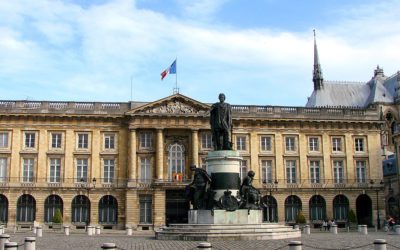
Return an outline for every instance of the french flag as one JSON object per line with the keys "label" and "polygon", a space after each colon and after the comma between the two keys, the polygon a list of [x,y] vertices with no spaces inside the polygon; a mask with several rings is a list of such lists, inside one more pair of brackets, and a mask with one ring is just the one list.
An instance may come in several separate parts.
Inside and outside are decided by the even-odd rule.
{"label": "french flag", "polygon": [[169,74],[176,74],[176,60],[174,60],[174,62],[166,69],[161,73],[161,80],[162,80]]}

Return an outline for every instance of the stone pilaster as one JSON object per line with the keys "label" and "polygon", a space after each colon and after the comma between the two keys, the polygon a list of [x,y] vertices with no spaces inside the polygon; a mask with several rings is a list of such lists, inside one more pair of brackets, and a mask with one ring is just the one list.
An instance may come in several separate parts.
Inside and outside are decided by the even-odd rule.
{"label": "stone pilaster", "polygon": [[156,166],[157,172],[156,170],[158,180],[162,180],[163,178],[163,158],[164,154],[163,139],[163,129],[157,129],[157,141],[156,160]]}
{"label": "stone pilaster", "polygon": [[130,129],[129,142],[129,155],[128,157],[129,161],[128,165],[129,169],[129,178],[131,181],[137,179],[137,173],[136,168],[137,170],[136,157],[136,148],[137,148],[136,144],[137,140],[136,129]]}
{"label": "stone pilaster", "polygon": [[139,223],[139,202],[138,198],[137,191],[131,189],[126,191],[125,211],[126,215],[126,225],[133,226],[131,227],[136,228],[138,223]]}
{"label": "stone pilaster", "polygon": [[198,144],[199,146],[198,135],[198,131],[197,129],[193,129],[192,132],[192,154],[193,158],[192,163],[193,164],[197,166],[199,166],[199,159],[198,154],[199,156],[199,151]]}
{"label": "stone pilaster", "polygon": [[163,190],[157,189],[159,190],[155,190],[154,195],[153,201],[154,203],[154,228],[157,229],[164,225],[165,225],[165,220],[167,219],[165,218],[166,212],[166,208],[165,210],[166,204],[166,194],[165,190]]}

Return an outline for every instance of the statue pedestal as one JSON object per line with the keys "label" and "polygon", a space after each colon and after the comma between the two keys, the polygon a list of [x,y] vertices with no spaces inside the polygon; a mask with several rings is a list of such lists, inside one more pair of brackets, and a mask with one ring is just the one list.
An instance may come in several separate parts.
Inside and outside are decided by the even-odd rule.
{"label": "statue pedestal", "polygon": [[217,151],[213,151],[209,152],[206,159],[207,165],[207,171],[211,178],[211,188],[215,193],[214,200],[218,202],[218,201],[224,194],[225,190],[230,190],[232,196],[236,196],[239,194],[240,184],[240,163],[243,158],[240,155],[238,151],[228,150],[221,150]]}
{"label": "statue pedestal", "polygon": [[217,210],[213,210],[213,216],[211,210],[190,210],[188,216],[189,224],[255,224],[262,223],[263,217],[262,210],[254,210],[240,209],[235,211]]}

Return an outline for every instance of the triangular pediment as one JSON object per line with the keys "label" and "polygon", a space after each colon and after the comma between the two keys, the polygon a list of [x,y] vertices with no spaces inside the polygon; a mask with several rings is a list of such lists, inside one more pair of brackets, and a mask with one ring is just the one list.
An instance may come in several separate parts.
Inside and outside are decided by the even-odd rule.
{"label": "triangular pediment", "polygon": [[142,106],[135,108],[125,113],[129,115],[140,114],[146,114],[150,115],[154,114],[175,115],[203,115],[209,112],[210,106],[206,104],[202,103],[178,93],[159,100],[154,102],[148,103]]}

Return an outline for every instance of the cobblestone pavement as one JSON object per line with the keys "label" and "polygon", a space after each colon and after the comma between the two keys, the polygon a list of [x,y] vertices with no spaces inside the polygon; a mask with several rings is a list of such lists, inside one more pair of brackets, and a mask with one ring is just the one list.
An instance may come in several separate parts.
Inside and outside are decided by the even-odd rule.
{"label": "cobblestone pavement", "polygon": [[[73,232],[68,236],[58,232],[45,232],[41,238],[36,238],[36,249],[65,250],[82,250],[101,249],[102,244],[108,242],[115,243],[119,250],[145,250],[166,249],[170,250],[181,249],[187,250],[191,249],[195,249],[200,242],[196,241],[166,241],[156,240],[153,235],[126,236],[123,231],[119,231],[109,232],[94,236],[88,236],[83,232]],[[400,249],[400,235],[390,234],[382,232],[373,232],[366,235],[361,235],[356,232],[344,232],[336,235],[326,232],[312,232],[311,235],[304,235],[300,238],[280,240],[248,241],[210,241],[214,250],[231,250],[248,249],[252,250],[263,249],[289,249],[288,242],[292,240],[302,241],[303,245],[302,249],[374,249],[373,243],[375,239],[385,239],[387,242],[387,250]],[[24,242],[24,238],[34,236],[31,232],[18,232],[16,233],[10,233],[10,241],[18,242],[21,246]],[[23,250],[23,245],[18,248]]]}

